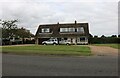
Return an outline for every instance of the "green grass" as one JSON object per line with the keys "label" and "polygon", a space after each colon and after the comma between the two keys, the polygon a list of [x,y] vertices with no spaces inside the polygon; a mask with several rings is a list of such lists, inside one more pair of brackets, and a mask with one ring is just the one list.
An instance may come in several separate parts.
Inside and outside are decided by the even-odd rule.
{"label": "green grass", "polygon": [[55,45],[57,46],[49,45],[35,45],[31,46],[3,46],[2,49],[3,54],[4,53],[8,53],[23,54],[33,54],[48,55],[90,55],[91,53],[90,48],[86,46],[74,46],[70,45],[72,46],[62,45]]}
{"label": "green grass", "polygon": [[120,49],[120,44],[94,44],[92,45],[101,46],[108,46],[113,48]]}

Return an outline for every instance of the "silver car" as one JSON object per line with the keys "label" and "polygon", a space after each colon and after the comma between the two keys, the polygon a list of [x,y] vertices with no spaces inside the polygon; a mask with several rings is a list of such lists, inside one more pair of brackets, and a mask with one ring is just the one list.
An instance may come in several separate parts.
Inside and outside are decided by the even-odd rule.
{"label": "silver car", "polygon": [[43,41],[42,44],[45,45],[50,44],[57,45],[58,44],[58,40],[56,38],[54,39],[50,39],[46,41]]}

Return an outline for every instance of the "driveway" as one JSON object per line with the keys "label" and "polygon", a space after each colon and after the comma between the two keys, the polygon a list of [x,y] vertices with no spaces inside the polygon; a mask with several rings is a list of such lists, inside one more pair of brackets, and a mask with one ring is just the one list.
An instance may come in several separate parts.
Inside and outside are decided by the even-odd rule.
{"label": "driveway", "polygon": [[93,55],[102,56],[118,56],[118,49],[112,48],[113,47],[101,46],[97,46],[89,45],[89,46],[91,49],[91,51]]}

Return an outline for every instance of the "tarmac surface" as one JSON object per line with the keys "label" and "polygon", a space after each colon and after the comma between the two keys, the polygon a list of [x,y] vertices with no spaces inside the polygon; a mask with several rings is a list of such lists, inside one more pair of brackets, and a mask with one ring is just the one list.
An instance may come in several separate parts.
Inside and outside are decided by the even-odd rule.
{"label": "tarmac surface", "polygon": [[2,57],[2,75],[5,76],[118,76],[118,57],[116,56],[78,56],[70,57],[66,56],[62,57],[58,56],[43,56],[21,55],[3,54]]}

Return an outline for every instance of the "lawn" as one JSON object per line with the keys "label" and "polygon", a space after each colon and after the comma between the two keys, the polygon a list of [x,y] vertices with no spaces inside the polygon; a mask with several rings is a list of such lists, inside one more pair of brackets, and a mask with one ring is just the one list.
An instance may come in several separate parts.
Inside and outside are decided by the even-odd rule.
{"label": "lawn", "polygon": [[51,45],[33,45],[31,46],[3,46],[2,49],[3,54],[4,53],[8,53],[23,54],[31,54],[46,55],[79,55],[77,56],[82,55],[91,55],[91,52],[89,47],[85,46],[77,46],[73,45],[69,46],[65,45],[55,45],[57,46]]}
{"label": "lawn", "polygon": [[113,48],[120,49],[120,44],[94,44],[92,45],[101,46],[108,46]]}

